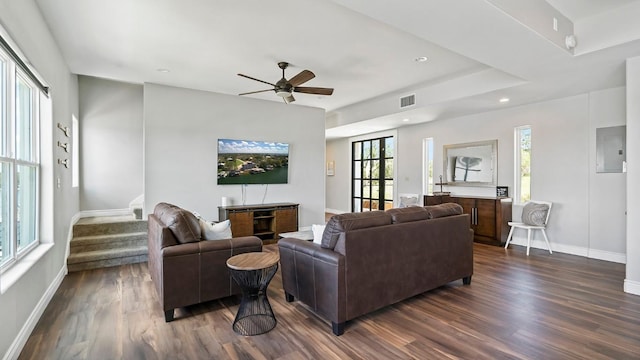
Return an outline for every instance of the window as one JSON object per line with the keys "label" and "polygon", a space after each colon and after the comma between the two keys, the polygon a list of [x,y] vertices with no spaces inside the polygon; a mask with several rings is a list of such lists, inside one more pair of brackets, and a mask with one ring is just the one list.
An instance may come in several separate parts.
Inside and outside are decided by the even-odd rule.
{"label": "window", "polygon": [[515,158],[516,163],[515,170],[515,190],[514,199],[516,203],[524,203],[531,199],[531,127],[527,125],[515,128],[515,147],[516,151]]}
{"label": "window", "polygon": [[423,194],[432,194],[434,190],[433,159],[434,152],[433,145],[433,138],[427,138],[423,140],[423,152],[424,156],[423,161]]}
{"label": "window", "polygon": [[393,172],[394,136],[380,138],[353,142],[352,147],[352,212],[358,212],[376,210],[383,210],[393,207],[393,197],[394,191]]}
{"label": "window", "polygon": [[37,245],[38,239],[39,163],[39,104],[40,94],[39,87],[32,79],[32,74],[27,73],[6,51],[0,48],[0,116],[2,121],[0,143],[0,196],[2,203],[0,210],[0,269],[4,269]]}

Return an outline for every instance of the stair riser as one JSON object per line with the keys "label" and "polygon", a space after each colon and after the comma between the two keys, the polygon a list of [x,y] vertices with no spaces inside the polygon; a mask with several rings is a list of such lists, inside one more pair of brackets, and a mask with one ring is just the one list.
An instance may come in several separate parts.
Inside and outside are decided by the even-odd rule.
{"label": "stair riser", "polygon": [[74,254],[91,251],[113,249],[144,246],[147,245],[147,237],[141,239],[137,238],[131,239],[118,239],[107,242],[89,243],[84,243],[76,244],[72,243],[70,247],[70,254]]}
{"label": "stair riser", "polygon": [[132,221],[112,223],[82,224],[77,224],[73,226],[73,238],[78,237],[115,234],[127,233],[146,232],[147,230],[147,220],[138,220],[136,221]]}
{"label": "stair riser", "polygon": [[68,271],[72,272],[95,269],[116,266],[127,264],[131,264],[145,262],[148,260],[148,256],[146,254],[144,255],[130,256],[118,258],[103,260],[85,262],[81,263],[71,264],[68,265]]}

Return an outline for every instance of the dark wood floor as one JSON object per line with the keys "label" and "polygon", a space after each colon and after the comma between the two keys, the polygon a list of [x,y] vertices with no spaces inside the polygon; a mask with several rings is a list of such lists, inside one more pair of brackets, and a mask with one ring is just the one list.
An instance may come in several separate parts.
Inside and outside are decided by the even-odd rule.
{"label": "dark wood floor", "polygon": [[[238,336],[230,328],[240,301],[234,297],[177,310],[175,322],[166,323],[151,283],[146,263],[69,274],[64,280],[23,349],[19,359],[350,359],[640,359],[640,297],[623,293],[624,265],[533,249],[528,258],[523,247],[516,246],[506,251],[499,247],[475,244],[475,274],[469,287],[458,281],[349,322],[343,336],[332,335],[330,325],[297,302],[285,303],[279,273],[273,278],[268,294],[278,321],[276,328],[267,334],[251,337]],[[265,251],[277,251],[277,245],[267,245]]]}

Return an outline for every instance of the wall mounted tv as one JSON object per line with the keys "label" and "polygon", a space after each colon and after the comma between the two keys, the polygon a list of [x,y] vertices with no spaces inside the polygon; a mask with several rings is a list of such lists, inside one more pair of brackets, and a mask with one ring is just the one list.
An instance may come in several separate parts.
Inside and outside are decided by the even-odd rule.
{"label": "wall mounted tv", "polygon": [[218,139],[217,180],[217,185],[240,184],[284,184],[288,183],[288,168],[289,144],[285,143],[248,140]]}

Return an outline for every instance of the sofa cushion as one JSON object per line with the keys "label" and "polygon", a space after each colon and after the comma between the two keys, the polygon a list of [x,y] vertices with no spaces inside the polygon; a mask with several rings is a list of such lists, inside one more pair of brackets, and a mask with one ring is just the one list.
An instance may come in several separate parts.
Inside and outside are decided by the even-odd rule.
{"label": "sofa cushion", "polygon": [[430,218],[432,219],[450,216],[463,214],[463,210],[462,206],[456,203],[443,203],[437,205],[425,206],[425,208],[430,214]]}
{"label": "sofa cushion", "polygon": [[154,208],[154,215],[159,219],[161,219],[164,214],[165,213],[169,210],[178,207],[174,205],[169,203],[163,202],[157,204]]}
{"label": "sofa cushion", "polygon": [[348,213],[332,216],[324,229],[321,245],[322,248],[332,249],[333,250],[337,242],[340,233],[351,230],[387,225],[392,223],[392,216],[384,211],[369,211],[371,212]]}
{"label": "sofa cushion", "polygon": [[218,223],[212,223],[200,218],[199,223],[201,230],[201,238],[208,240],[215,240],[232,239],[232,233],[230,223],[228,219]]}
{"label": "sofa cushion", "polygon": [[429,211],[425,208],[420,206],[414,206],[410,207],[398,208],[393,208],[385,211],[392,216],[392,223],[400,223],[416,221],[429,219],[430,215]]}
{"label": "sofa cushion", "polygon": [[161,222],[172,231],[178,242],[182,244],[200,241],[201,232],[199,222],[197,218],[190,212],[174,205],[173,207],[163,208],[159,210],[164,210],[159,217]]}
{"label": "sofa cushion", "polygon": [[549,208],[548,204],[541,204],[530,202],[523,207],[522,216],[522,222],[528,225],[539,226],[544,226]]}

